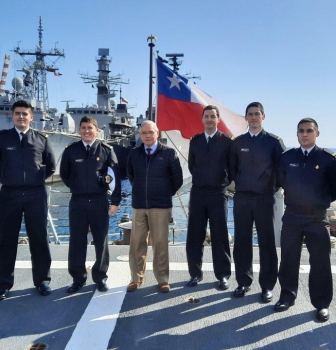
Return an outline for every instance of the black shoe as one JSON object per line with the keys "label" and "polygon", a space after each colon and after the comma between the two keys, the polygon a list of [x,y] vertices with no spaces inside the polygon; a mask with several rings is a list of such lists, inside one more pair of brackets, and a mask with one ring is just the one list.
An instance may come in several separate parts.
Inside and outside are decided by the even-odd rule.
{"label": "black shoe", "polygon": [[240,285],[235,289],[234,293],[234,297],[240,298],[238,297],[244,297],[247,292],[250,291],[251,287],[249,286],[240,286]]}
{"label": "black shoe", "polygon": [[316,316],[317,320],[322,321],[320,322],[324,322],[328,320],[330,316],[328,308],[323,308],[321,309],[317,309],[316,312]]}
{"label": "black shoe", "polygon": [[86,285],[86,282],[81,283],[73,282],[67,289],[67,293],[71,293],[70,294],[78,292],[82,287]]}
{"label": "black shoe", "polygon": [[9,293],[9,289],[0,289],[0,300],[3,300],[7,298],[7,294]]}
{"label": "black shoe", "polygon": [[263,288],[262,291],[261,296],[261,300],[266,303],[271,302],[273,298],[273,295],[272,290],[267,289]]}
{"label": "black shoe", "polygon": [[38,291],[41,296],[49,296],[47,295],[51,294],[51,289],[49,285],[44,283],[38,286],[37,287]]}
{"label": "black shoe", "polygon": [[201,282],[203,279],[203,277],[191,277],[189,281],[187,282],[187,286],[192,287],[197,286],[199,282]]}
{"label": "black shoe", "polygon": [[228,279],[224,277],[224,278],[219,279],[218,288],[221,290],[227,290],[229,287],[229,283]]}
{"label": "black shoe", "polygon": [[286,311],[292,306],[295,304],[295,301],[290,302],[286,301],[279,300],[276,304],[275,303],[274,310],[277,312],[281,312]]}
{"label": "black shoe", "polygon": [[109,288],[108,287],[107,283],[105,281],[101,281],[97,283],[97,288],[99,292],[107,292]]}

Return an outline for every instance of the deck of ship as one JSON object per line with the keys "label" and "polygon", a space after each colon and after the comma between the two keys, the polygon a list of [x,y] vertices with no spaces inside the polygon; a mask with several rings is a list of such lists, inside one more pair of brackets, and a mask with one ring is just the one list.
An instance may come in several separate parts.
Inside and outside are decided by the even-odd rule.
{"label": "deck of ship", "polygon": [[[146,278],[144,286],[134,293],[126,293],[126,287],[130,278],[128,263],[128,246],[110,246],[111,260],[108,283],[111,289],[106,293],[97,293],[90,277],[87,285],[76,294],[70,295],[66,293],[66,286],[72,282],[67,272],[67,259],[68,245],[51,245],[53,261],[52,266],[52,295],[42,298],[32,286],[30,257],[28,245],[20,245],[15,273],[15,284],[7,299],[0,302],[0,350],[45,349],[59,350],[148,349],[184,349],[250,349],[336,349],[336,304],[334,300],[330,307],[331,316],[329,321],[320,324],[315,318],[315,311],[310,303],[308,291],[308,253],[304,248],[301,262],[299,294],[295,305],[286,312],[274,314],[273,307],[279,296],[279,283],[274,290],[274,301],[268,304],[260,303],[260,289],[258,283],[258,248],[254,248],[255,280],[250,291],[244,298],[238,299],[231,296],[236,285],[233,273],[229,290],[221,291],[216,288],[216,282],[212,269],[210,248],[205,246],[204,269],[204,279],[196,288],[185,287],[188,276],[184,246],[170,246],[170,275],[171,292],[167,294],[159,293],[153,276],[151,250],[149,253]],[[89,270],[94,258],[94,246],[88,246],[88,257],[87,266]],[[332,254],[333,275],[336,273],[336,257],[333,249]],[[199,299],[199,303],[190,303],[186,300],[191,297]]]}

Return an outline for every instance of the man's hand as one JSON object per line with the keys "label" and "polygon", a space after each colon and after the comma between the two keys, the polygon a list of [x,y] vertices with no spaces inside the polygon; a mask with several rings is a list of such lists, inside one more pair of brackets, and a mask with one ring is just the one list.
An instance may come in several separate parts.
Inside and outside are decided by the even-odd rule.
{"label": "man's hand", "polygon": [[109,206],[108,215],[112,215],[116,214],[118,210],[118,206],[112,205]]}

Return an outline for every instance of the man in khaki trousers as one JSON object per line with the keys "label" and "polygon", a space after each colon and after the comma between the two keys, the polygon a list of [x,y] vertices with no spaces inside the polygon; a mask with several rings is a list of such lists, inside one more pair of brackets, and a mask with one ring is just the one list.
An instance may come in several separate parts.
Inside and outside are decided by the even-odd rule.
{"label": "man in khaki trousers", "polygon": [[160,292],[170,292],[170,287],[168,283],[169,275],[169,264],[168,245],[169,225],[172,209],[172,197],[182,185],[183,181],[182,170],[176,151],[158,142],[159,130],[154,122],[147,120],[142,123],[140,131],[142,143],[139,147],[132,149],[129,155],[127,163],[127,173],[132,186],[132,201],[133,213],[129,257],[129,261],[131,273],[131,281],[127,287],[127,291],[131,292],[135,291],[144,283],[149,233],[151,238],[153,253],[153,270]]}

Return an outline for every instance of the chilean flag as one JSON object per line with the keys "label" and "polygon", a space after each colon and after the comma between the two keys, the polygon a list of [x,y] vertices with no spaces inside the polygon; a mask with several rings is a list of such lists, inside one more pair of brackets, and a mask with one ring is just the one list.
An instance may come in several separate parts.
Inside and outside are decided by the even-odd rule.
{"label": "chilean flag", "polygon": [[220,111],[220,121],[218,125],[219,130],[231,136],[237,136],[245,132],[247,128],[247,123],[244,117],[236,114],[230,111],[225,107],[213,99],[194,85],[189,86],[187,79],[175,73],[157,58],[157,95],[156,120],[159,130],[163,131],[176,130],[180,131],[184,138],[189,138],[196,134],[204,131],[204,126],[202,122],[202,114],[204,107],[211,104],[217,106]]}

